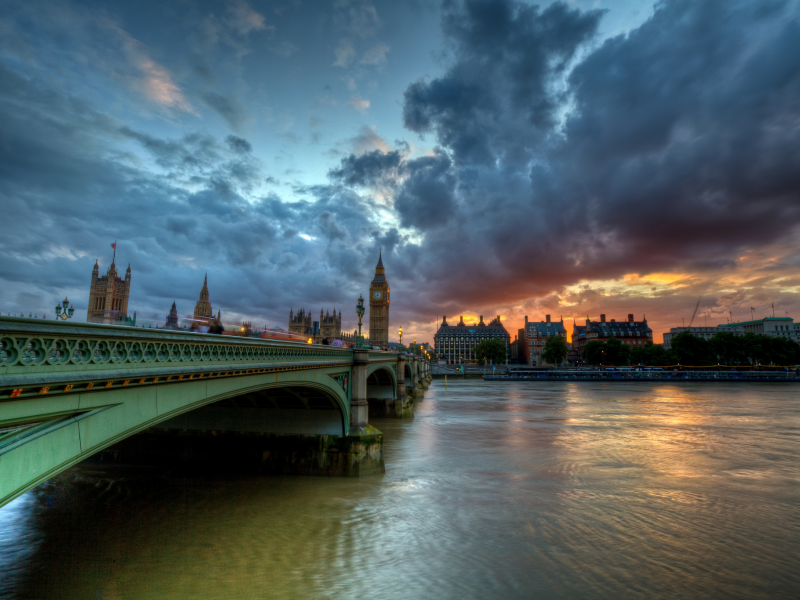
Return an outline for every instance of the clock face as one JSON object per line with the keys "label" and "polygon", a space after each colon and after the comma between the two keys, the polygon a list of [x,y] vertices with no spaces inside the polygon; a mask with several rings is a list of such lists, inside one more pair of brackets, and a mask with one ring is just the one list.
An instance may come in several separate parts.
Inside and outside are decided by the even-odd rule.
{"label": "clock face", "polygon": [[380,290],[373,292],[373,298],[377,300],[381,299],[382,295],[382,293]]}

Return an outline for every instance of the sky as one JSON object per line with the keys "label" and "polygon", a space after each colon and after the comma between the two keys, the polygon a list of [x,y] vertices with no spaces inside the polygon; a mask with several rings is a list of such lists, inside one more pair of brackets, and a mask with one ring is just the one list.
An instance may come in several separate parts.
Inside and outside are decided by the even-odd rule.
{"label": "sky", "polygon": [[116,266],[133,269],[129,312],[137,311],[137,324],[163,324],[174,299],[180,315],[191,315],[207,272],[211,304],[228,321],[287,328],[289,310],[342,310],[344,329],[356,327],[355,302],[367,292],[380,249],[391,289],[390,337],[431,341],[438,321],[500,316],[513,337],[525,319],[584,319],[646,317],[655,335],[689,322],[700,298],[697,322],[709,325],[766,316],[800,316],[800,4],[786,0],[714,0],[527,2],[509,0],[212,2],[167,1],[127,3],[5,0],[0,15],[0,312],[53,315],[53,305],[67,295],[84,321],[93,264],[107,271],[117,241]]}

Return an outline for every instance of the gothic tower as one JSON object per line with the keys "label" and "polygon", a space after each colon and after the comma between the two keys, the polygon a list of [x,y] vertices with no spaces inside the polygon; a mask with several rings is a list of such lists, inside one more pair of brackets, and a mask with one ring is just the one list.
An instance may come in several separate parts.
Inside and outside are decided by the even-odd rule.
{"label": "gothic tower", "polygon": [[176,304],[176,302],[174,301],[166,321],[165,325],[165,329],[170,329],[177,330],[179,327],[179,322]]}
{"label": "gothic tower", "polygon": [[201,290],[199,299],[194,310],[194,314],[193,329],[202,324],[211,325],[211,322],[214,318],[212,306],[210,305],[209,298],[209,294],[207,284],[207,273],[206,273],[203,286]]}
{"label": "gothic tower", "polygon": [[370,309],[369,318],[369,335],[371,345],[379,347],[384,350],[388,350],[389,312],[390,290],[386,278],[381,253],[375,271],[375,275],[371,282],[369,292],[369,305]]}
{"label": "gothic tower", "polygon": [[131,269],[129,263],[124,280],[117,276],[115,254],[106,276],[99,276],[99,266],[97,260],[93,269],[90,287],[89,305],[87,311],[87,323],[127,324],[127,312],[131,278]]}

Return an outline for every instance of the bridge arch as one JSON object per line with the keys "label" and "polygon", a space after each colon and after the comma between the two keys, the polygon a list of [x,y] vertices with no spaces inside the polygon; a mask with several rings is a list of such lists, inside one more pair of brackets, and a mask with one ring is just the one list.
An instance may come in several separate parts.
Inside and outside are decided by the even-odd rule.
{"label": "bridge arch", "polygon": [[367,370],[367,395],[368,399],[380,398],[393,399],[397,397],[397,387],[396,364],[388,365],[384,363],[377,363],[369,366]]}
{"label": "bridge arch", "polygon": [[371,365],[367,368],[366,389],[366,395],[368,403],[369,418],[379,418],[394,415],[398,392],[397,378],[396,371],[397,367],[396,363],[379,363]]}
{"label": "bridge arch", "polygon": [[348,429],[347,405],[331,387],[314,382],[300,381],[289,381],[264,385],[254,386],[208,399],[170,418],[162,420],[152,426],[158,429],[168,429],[223,432],[330,435],[345,436]]}
{"label": "bridge arch", "polygon": [[[92,455],[147,429],[202,429],[212,425],[216,431],[223,425],[231,431],[238,425],[244,426],[254,413],[242,413],[248,408],[236,399],[243,399],[261,414],[260,429],[256,424],[249,432],[346,436],[349,422],[349,395],[340,382],[348,373],[340,369],[303,369],[279,373],[246,374],[234,376],[86,392],[35,402],[27,401],[28,421],[16,423],[19,427],[10,434],[0,430],[0,506]],[[225,424],[214,421],[227,410]],[[273,411],[271,420],[267,411]]]}

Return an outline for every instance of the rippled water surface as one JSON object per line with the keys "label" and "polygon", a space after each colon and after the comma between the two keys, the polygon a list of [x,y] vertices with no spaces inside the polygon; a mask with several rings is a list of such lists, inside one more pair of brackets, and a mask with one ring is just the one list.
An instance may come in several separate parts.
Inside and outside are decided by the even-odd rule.
{"label": "rippled water surface", "polygon": [[89,599],[374,598],[408,599],[531,598],[799,598],[800,589],[800,386],[790,385],[487,382],[469,381],[434,382],[413,419],[373,421],[385,434],[386,476],[361,480],[217,475],[202,478],[143,468],[80,465],[0,509],[0,598]]}

